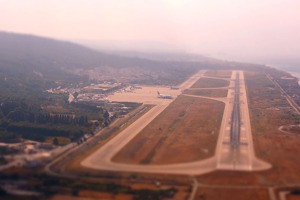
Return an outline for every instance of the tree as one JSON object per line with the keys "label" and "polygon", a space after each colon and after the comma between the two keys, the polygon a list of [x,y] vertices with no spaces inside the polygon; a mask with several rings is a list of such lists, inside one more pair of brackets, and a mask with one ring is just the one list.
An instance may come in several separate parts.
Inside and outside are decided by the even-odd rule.
{"label": "tree", "polygon": [[53,145],[59,145],[59,142],[57,137],[56,136],[53,140]]}
{"label": "tree", "polygon": [[107,120],[109,119],[109,115],[108,111],[105,111],[103,115],[104,119]]}
{"label": "tree", "polygon": [[74,92],[73,95],[75,99],[78,97],[79,93],[78,92]]}
{"label": "tree", "polygon": [[104,127],[107,127],[109,124],[106,120],[103,124]]}
{"label": "tree", "polygon": [[7,194],[6,190],[5,190],[1,188],[0,189],[0,196],[5,196]]}

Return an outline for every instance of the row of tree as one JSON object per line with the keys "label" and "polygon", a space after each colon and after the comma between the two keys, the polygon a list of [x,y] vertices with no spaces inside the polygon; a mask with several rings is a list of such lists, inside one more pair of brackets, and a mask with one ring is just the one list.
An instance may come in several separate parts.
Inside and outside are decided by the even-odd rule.
{"label": "row of tree", "polygon": [[53,114],[47,113],[45,114],[40,114],[35,118],[35,122],[38,123],[45,123],[60,124],[64,124],[77,125],[75,124],[82,125],[88,125],[88,118],[87,116],[83,116],[77,117],[75,115],[57,114]]}
{"label": "row of tree", "polygon": [[13,122],[23,122],[23,121],[40,124],[50,123],[51,124],[55,124],[78,125],[88,125],[88,118],[86,115],[78,116],[78,117],[73,114],[53,114],[37,108],[41,107],[37,105],[29,105],[22,101],[18,102],[9,100],[10,101],[5,101],[1,102],[0,100],[0,118]]}
{"label": "row of tree", "polygon": [[105,122],[109,123],[109,113],[101,108],[98,108],[94,105],[72,105],[67,105],[69,110],[73,108],[79,113],[83,114],[78,116],[74,114],[57,114],[48,112],[40,105],[29,101],[6,99],[4,100],[0,98],[0,141],[13,141],[19,138],[21,138],[44,142],[48,137],[64,137],[69,138],[73,141],[75,141],[82,137],[84,134],[93,132],[96,124],[89,124],[88,114],[92,113],[92,116],[100,116],[96,119],[103,123]]}

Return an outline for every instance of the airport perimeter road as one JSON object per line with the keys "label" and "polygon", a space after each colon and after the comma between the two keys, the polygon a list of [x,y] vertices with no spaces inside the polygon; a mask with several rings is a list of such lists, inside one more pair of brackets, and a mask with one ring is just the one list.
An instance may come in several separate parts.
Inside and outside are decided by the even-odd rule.
{"label": "airport perimeter road", "polygon": [[[246,91],[243,73],[239,72],[234,71],[231,78],[227,99],[223,98],[221,101],[225,102],[225,107],[216,151],[216,155],[208,159],[199,161],[176,164],[162,165],[150,165],[128,164],[111,162],[111,159],[130,141],[145,127],[169,105],[173,101],[169,100],[162,100],[157,105],[144,115],[92,154],[81,162],[81,165],[85,167],[99,170],[153,173],[182,174],[197,175],[207,173],[217,169],[240,170],[247,170],[247,171],[268,169],[270,165],[256,158],[254,152],[252,140],[249,114]],[[230,143],[230,138],[231,116],[233,109],[233,98],[237,91],[239,95],[240,114],[239,112],[240,118],[240,137],[239,135],[240,141],[234,148]],[[204,72],[202,71],[191,77],[179,87],[182,90],[189,88],[200,78],[201,78]],[[239,77],[239,84],[235,84],[236,77]],[[235,76],[238,72],[239,76]]]}
{"label": "airport perimeter road", "polygon": [[295,111],[299,114],[300,114],[300,108],[297,104],[287,93],[280,85],[277,81],[272,78],[270,74],[266,74],[266,76],[274,85],[278,87],[281,93],[287,100],[287,101]]}
{"label": "airport perimeter road", "polygon": [[244,170],[248,171],[263,170],[272,167],[267,163],[256,158],[254,150],[250,123],[250,119],[248,107],[247,96],[245,84],[244,76],[243,72],[238,71],[234,71],[232,75],[232,79],[231,86],[228,93],[227,98],[231,101],[226,105],[225,109],[218,142],[216,154],[217,160],[217,169],[238,170]]}
{"label": "airport perimeter road", "polygon": [[96,169],[114,171],[130,171],[139,172],[162,173],[167,173],[184,174],[182,170],[191,172],[195,171],[205,173],[203,172],[208,172],[214,169],[215,159],[211,162],[204,162],[200,169],[198,165],[179,164],[167,165],[137,165],[131,164],[115,163],[110,160],[130,141],[146,126],[158,115],[169,105],[165,103],[165,104],[158,105],[153,108],[147,113],[140,118],[123,131],[116,136],[102,147],[90,156],[84,160],[81,164],[86,167]]}
{"label": "airport perimeter road", "polygon": [[189,88],[193,86],[196,82],[198,80],[202,77],[203,77],[205,72],[207,71],[205,70],[200,70],[200,71],[192,76],[180,85],[179,88],[180,90],[184,90]]}
{"label": "airport perimeter road", "polygon": [[[127,128],[112,139],[102,147],[94,153],[81,162],[84,167],[101,170],[118,171],[125,171],[153,173],[162,173],[185,174],[200,174],[209,172],[215,169],[215,158],[208,159],[203,161],[188,163],[165,165],[144,165],[117,163],[112,162],[111,159],[127,144],[144,128],[157,116],[173,101],[169,100],[162,99],[157,105],[133,123]],[[190,87],[198,80],[202,77],[204,71],[200,71],[191,77],[186,81],[179,87],[182,90],[186,89]]]}

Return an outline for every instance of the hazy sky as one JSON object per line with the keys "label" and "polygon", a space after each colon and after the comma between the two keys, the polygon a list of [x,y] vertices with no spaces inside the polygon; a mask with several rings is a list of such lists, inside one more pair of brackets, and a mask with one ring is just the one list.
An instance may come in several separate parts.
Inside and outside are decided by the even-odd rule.
{"label": "hazy sky", "polygon": [[73,39],[132,41],[153,41],[168,44],[180,49],[210,55],[230,55],[237,57],[264,57],[281,56],[300,57],[300,0],[0,0],[0,29],[4,31],[27,33],[58,38]]}

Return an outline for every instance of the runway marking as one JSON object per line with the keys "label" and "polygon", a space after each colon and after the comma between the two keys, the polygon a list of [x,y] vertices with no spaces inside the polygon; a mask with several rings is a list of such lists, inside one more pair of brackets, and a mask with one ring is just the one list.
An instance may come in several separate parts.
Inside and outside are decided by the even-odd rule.
{"label": "runway marking", "polygon": [[[262,161],[255,157],[251,132],[250,119],[248,108],[247,95],[245,85],[243,72],[239,71],[233,71],[230,86],[235,84],[237,88],[229,92],[228,91],[228,96],[230,104],[226,104],[226,108],[224,114],[220,132],[220,138],[218,142],[216,155],[217,157],[217,169],[238,170],[245,170],[249,171],[258,170],[262,170],[270,168],[270,165],[267,163]],[[230,116],[233,109],[238,104],[239,108],[236,108],[237,115],[240,115],[240,121],[236,129],[238,130],[238,134],[235,139],[234,143],[230,142],[228,144],[228,135],[234,136],[230,134],[231,128],[228,129],[228,124],[234,123],[237,122],[225,116]],[[234,98],[236,100],[230,100]]]}

